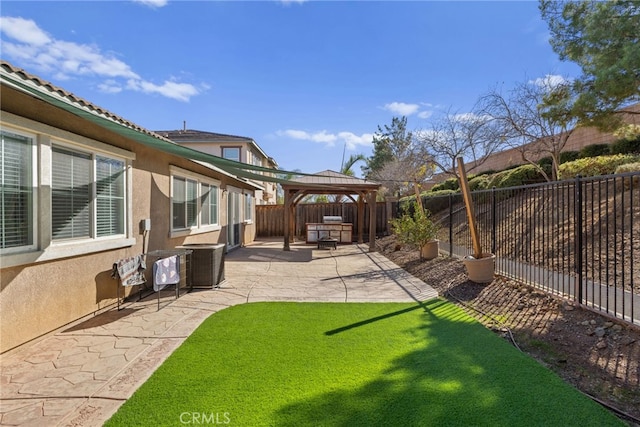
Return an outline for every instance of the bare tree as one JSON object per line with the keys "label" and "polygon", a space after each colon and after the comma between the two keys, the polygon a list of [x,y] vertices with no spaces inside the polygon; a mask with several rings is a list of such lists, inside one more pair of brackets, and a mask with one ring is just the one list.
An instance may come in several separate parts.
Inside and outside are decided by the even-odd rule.
{"label": "bare tree", "polygon": [[[411,138],[408,144],[396,152],[393,159],[388,161],[379,169],[371,174],[371,178],[380,183],[390,192],[393,194],[405,195],[413,192],[419,203],[422,186],[432,177],[435,168],[431,155],[427,153],[415,138]],[[422,210],[422,204],[418,203],[418,207]]]}
{"label": "bare tree", "polygon": [[[547,181],[557,180],[558,176],[560,154],[564,149],[577,121],[570,113],[573,98],[568,81],[558,76],[547,76],[546,78],[517,84],[513,89],[504,94],[496,87],[480,99],[483,114],[492,118],[498,126],[501,134],[507,145],[517,150],[520,154],[523,161],[537,168]],[[538,162],[542,158],[547,156],[552,158],[551,177]]]}
{"label": "bare tree", "polygon": [[449,112],[443,116],[432,122],[429,128],[416,132],[422,151],[429,153],[435,166],[444,173],[459,178],[456,166],[457,158],[462,157],[469,166],[469,172],[481,165],[487,158],[501,147],[503,140],[494,122],[490,116],[473,112],[461,114]]}

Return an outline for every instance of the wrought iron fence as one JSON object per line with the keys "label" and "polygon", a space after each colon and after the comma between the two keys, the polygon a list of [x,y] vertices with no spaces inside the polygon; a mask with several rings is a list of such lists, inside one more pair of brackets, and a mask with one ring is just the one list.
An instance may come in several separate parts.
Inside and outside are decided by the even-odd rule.
{"label": "wrought iron fence", "polygon": [[[481,244],[483,251],[496,254],[496,273],[516,278],[549,292],[622,320],[640,325],[640,210],[640,172],[620,174],[473,192],[474,207]],[[448,250],[450,255],[464,257],[472,253],[471,235],[461,194],[452,195],[426,198],[422,201],[443,226],[440,236],[442,250]]]}

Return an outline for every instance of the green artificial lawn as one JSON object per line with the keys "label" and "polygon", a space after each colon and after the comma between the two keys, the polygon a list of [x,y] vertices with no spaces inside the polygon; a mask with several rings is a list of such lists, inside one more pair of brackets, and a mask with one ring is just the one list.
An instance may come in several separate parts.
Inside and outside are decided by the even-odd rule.
{"label": "green artificial lawn", "polygon": [[590,426],[623,425],[617,418],[566,384],[557,376],[489,331],[451,303],[436,298],[426,303],[254,303],[231,307],[212,315],[186,340],[106,424],[110,426],[209,424],[244,426],[437,426],[450,425],[471,426]]}

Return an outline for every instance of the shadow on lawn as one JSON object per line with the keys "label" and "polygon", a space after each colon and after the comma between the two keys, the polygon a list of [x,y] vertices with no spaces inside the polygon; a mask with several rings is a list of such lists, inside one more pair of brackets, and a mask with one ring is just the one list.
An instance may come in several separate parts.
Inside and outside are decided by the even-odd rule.
{"label": "shadow on lawn", "polygon": [[616,425],[617,420],[566,386],[561,380],[498,337],[493,335],[452,304],[436,299],[405,309],[368,319],[326,332],[329,337],[361,327],[423,309],[421,324],[408,332],[425,343],[424,347],[400,356],[377,377],[359,387],[351,389],[335,384],[330,392],[283,406],[276,414],[274,425],[285,426],[318,425],[341,426],[385,426],[500,425]]}
{"label": "shadow on lawn", "polygon": [[345,331],[372,323],[378,321],[386,319],[422,308],[426,310],[426,305],[422,303],[418,304],[418,305],[394,312],[388,313],[384,315],[379,316],[361,321],[348,325],[325,332],[325,335],[331,336]]}

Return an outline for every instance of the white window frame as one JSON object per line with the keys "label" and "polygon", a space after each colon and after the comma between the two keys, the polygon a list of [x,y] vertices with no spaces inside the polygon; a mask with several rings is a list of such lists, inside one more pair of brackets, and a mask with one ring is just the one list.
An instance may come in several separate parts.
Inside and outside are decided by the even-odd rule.
{"label": "white window frame", "polygon": [[[169,238],[212,232],[221,230],[220,219],[220,194],[221,182],[217,180],[176,166],[170,165],[170,227]],[[174,178],[196,181],[197,195],[196,193],[197,207],[196,224],[192,226],[183,228],[174,228],[173,217],[174,219],[174,197],[175,193],[174,186]],[[217,202],[217,222],[214,224],[202,224],[202,185],[204,184],[216,188]]]}
{"label": "white window frame", "polygon": [[[132,164],[136,157],[135,153],[19,116],[3,111],[0,127],[8,132],[34,136],[34,148],[37,153],[34,159],[34,178],[37,184],[34,189],[34,247],[23,247],[21,251],[2,253],[1,267],[9,267],[46,261],[133,246],[137,242],[133,231],[132,178],[133,169]],[[52,144],[63,145],[75,150],[88,152],[105,157],[122,159],[125,163],[125,231],[123,235],[63,241],[53,241],[52,236],[51,206],[52,198]]]}
{"label": "white window frame", "polygon": [[[216,185],[210,184],[206,182],[201,182],[200,185],[201,192],[199,200],[202,204],[201,209],[201,220],[202,226],[220,226],[220,185]],[[203,203],[204,199],[204,186],[208,186],[210,194],[212,191],[214,195],[210,196],[215,198],[215,220],[212,220],[211,207],[214,204],[209,201],[208,210],[209,222],[205,223],[203,219],[204,211],[205,207]]]}
{"label": "white window frame", "polygon": [[[89,237],[54,239],[52,231],[52,245],[63,245],[74,242],[76,243],[103,240],[120,239],[126,236],[127,224],[127,215],[128,205],[126,202],[128,190],[125,184],[124,195],[125,202],[123,208],[124,221],[122,233],[99,237],[97,229],[98,210],[97,203],[97,184],[96,180],[97,174],[97,158],[101,157],[106,159],[119,161],[124,164],[125,181],[126,181],[127,161],[122,157],[81,147],[56,140],[52,140],[51,148],[55,147],[75,153],[88,155],[90,159],[89,182]],[[49,218],[53,219],[53,205],[52,203]]]}
{"label": "white window frame", "polygon": [[[32,197],[30,217],[31,217],[31,228],[30,232],[32,237],[31,243],[26,245],[4,248],[0,248],[0,256],[5,256],[11,254],[35,250],[37,248],[38,240],[37,214],[38,212],[38,165],[37,134],[8,127],[3,124],[1,127],[3,132],[20,136],[31,140],[31,172]],[[2,266],[5,264],[3,259]]]}
{"label": "white window frame", "polygon": [[[240,162],[242,162],[242,147],[240,146],[224,146],[222,147],[221,148],[221,157],[222,157],[229,160]],[[238,155],[237,159],[225,156],[225,151],[227,150],[237,150]]]}

